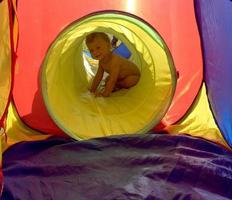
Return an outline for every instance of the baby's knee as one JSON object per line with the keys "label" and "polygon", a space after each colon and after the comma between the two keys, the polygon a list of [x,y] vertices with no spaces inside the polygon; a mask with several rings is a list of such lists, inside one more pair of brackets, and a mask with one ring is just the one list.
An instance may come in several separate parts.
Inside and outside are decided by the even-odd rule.
{"label": "baby's knee", "polygon": [[127,89],[134,86],[138,83],[139,79],[139,76],[132,75],[134,76],[129,76],[122,81],[122,87],[127,88]]}

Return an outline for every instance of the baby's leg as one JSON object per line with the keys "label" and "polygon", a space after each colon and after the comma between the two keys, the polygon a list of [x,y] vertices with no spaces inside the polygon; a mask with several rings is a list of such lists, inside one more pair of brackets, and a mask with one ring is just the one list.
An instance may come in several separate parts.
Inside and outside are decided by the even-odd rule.
{"label": "baby's leg", "polygon": [[117,87],[122,88],[128,89],[129,88],[136,85],[138,83],[140,76],[136,75],[131,75],[129,76],[128,76],[123,79],[118,81],[116,85]]}
{"label": "baby's leg", "polygon": [[[116,83],[115,87],[114,87],[112,92],[114,92],[122,88],[116,84],[118,83]],[[107,82],[108,82],[110,77],[108,75],[105,80],[104,88],[106,86]]]}

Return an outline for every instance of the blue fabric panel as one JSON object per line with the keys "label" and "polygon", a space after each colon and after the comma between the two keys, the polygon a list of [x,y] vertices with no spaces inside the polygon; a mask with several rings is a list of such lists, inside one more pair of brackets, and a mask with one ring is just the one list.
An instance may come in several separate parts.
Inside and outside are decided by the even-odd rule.
{"label": "blue fabric panel", "polygon": [[[131,53],[124,43],[121,43],[118,47],[113,50],[113,54],[114,53],[128,59],[129,57],[130,59]],[[84,51],[84,53],[88,56],[92,58],[92,57],[89,51]]]}
{"label": "blue fabric panel", "polygon": [[113,53],[117,54],[123,57],[128,59],[129,57],[130,59],[131,53],[127,47],[124,43],[121,43],[118,47],[113,50]]}
{"label": "blue fabric panel", "polygon": [[57,138],[52,138],[43,141],[27,142],[23,142],[10,147],[3,155],[3,163],[4,185],[2,200],[95,200],[99,199],[104,200],[180,200],[204,200],[227,200],[232,199],[232,152],[221,147],[213,143],[203,140],[186,136],[172,136],[164,134],[148,134],[144,135],[138,135],[104,138],[86,141],[76,141],[71,139]]}
{"label": "blue fabric panel", "polygon": [[217,123],[224,137],[230,146],[232,147],[232,94],[231,90],[232,84],[232,0],[195,0],[195,10],[199,28],[201,34],[203,50],[204,62],[204,77],[206,84],[207,88],[208,96],[213,113]]}

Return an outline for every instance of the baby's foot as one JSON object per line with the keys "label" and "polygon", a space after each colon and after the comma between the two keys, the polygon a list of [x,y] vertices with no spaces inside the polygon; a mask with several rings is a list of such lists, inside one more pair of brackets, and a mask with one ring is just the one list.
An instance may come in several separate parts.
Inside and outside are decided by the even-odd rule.
{"label": "baby's foot", "polygon": [[112,92],[115,92],[121,89],[120,87],[115,87]]}

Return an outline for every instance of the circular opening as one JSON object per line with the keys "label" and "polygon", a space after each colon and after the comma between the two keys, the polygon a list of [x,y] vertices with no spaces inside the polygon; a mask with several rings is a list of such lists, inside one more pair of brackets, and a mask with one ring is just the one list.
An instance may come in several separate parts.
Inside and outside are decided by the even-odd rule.
{"label": "circular opening", "polygon": [[[99,62],[93,58],[92,57],[91,53],[90,53],[85,41],[82,43],[83,49],[83,54],[82,52],[83,60],[83,65],[85,69],[87,76],[88,79],[90,83],[89,84],[90,86],[93,79],[97,72]],[[111,45],[112,46],[111,50],[113,53],[118,55],[131,61],[132,62],[134,62],[134,60],[130,51],[126,45],[114,35],[110,34],[106,32],[103,33],[106,33],[109,39],[110,39]],[[104,80],[107,78],[108,75],[105,71],[103,78],[101,82],[100,87],[106,84]],[[139,68],[140,72],[141,70],[140,66],[136,66]]]}
{"label": "circular opening", "polygon": [[[82,45],[83,47],[83,55],[82,53],[83,59],[83,65],[87,74],[88,79],[90,80],[94,79],[93,78],[96,74],[98,67],[99,62],[93,58],[85,42],[84,41]],[[126,45],[120,40],[113,35],[112,34],[108,34],[105,32],[108,36],[110,40],[112,48],[111,50],[113,53],[118,55],[129,60],[131,60],[131,62],[134,62],[133,59],[132,55],[130,51]],[[107,77],[107,73],[104,73],[103,80]],[[136,66],[139,68],[140,72],[141,70],[140,66]]]}
{"label": "circular opening", "polygon": [[[44,60],[42,72],[42,91],[44,100],[49,113],[57,125],[70,136],[77,139],[84,139],[109,135],[123,134],[142,133],[146,132],[159,122],[167,111],[173,96],[176,82],[175,71],[171,56],[164,42],[157,32],[143,21],[137,18],[117,12],[118,13],[97,13],[86,17],[73,23],[62,31],[50,47]],[[86,57],[83,53],[83,45],[86,35],[94,31],[103,32],[113,35],[125,44],[131,53],[130,59],[138,65],[141,72],[141,76],[138,84],[132,88],[120,90],[111,94],[111,96],[106,98],[97,98],[90,94],[88,90],[93,73],[85,67]]]}

